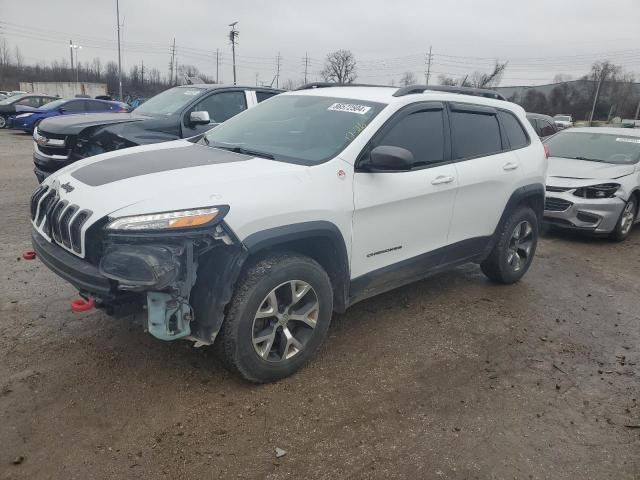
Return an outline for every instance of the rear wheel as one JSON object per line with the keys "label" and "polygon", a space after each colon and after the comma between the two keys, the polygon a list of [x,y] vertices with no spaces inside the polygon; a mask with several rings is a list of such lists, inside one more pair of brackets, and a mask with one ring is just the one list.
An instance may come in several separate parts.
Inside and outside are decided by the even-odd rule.
{"label": "rear wheel", "polygon": [[610,236],[611,239],[617,241],[623,241],[628,237],[635,222],[637,214],[638,204],[636,197],[633,195],[625,205],[616,225]]}
{"label": "rear wheel", "polygon": [[490,254],[481,264],[482,271],[491,280],[499,283],[510,284],[519,281],[529,269],[536,250],[539,232],[537,217],[531,208],[524,206],[520,206],[509,217],[502,228],[497,242]]}
{"label": "rear wheel", "polygon": [[2,115],[0,115],[0,129],[5,128],[6,128],[6,123],[7,125],[6,119],[7,118]]}
{"label": "rear wheel", "polygon": [[326,335],[333,309],[333,293],[328,275],[317,262],[307,257],[294,254],[277,254],[261,260],[245,272],[236,289],[216,345],[226,365],[249,381],[263,383],[278,380],[294,373],[315,353]]}

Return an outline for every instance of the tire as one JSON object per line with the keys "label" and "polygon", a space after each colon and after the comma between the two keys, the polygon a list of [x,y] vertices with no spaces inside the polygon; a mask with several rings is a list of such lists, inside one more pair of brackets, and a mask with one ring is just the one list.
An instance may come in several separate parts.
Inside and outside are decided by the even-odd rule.
{"label": "tire", "polygon": [[[259,383],[272,382],[291,375],[304,365],[315,353],[325,338],[331,319],[333,308],[333,292],[329,276],[318,263],[308,257],[293,254],[274,254],[255,263],[242,274],[231,301],[222,327],[216,341],[216,349],[226,367],[237,373],[250,382]],[[294,293],[299,296],[297,301],[293,301]]]}
{"label": "tire", "polygon": [[610,234],[610,238],[614,241],[624,241],[629,235],[635,222],[638,211],[638,199],[632,195],[625,205],[622,211],[614,229]]}
{"label": "tire", "polygon": [[6,128],[7,124],[7,120],[5,116],[1,115],[0,116],[0,129]]}
{"label": "tire", "polygon": [[525,206],[519,206],[510,214],[499,233],[498,240],[490,254],[481,264],[481,270],[492,281],[503,284],[511,284],[520,280],[528,270],[535,254],[539,235],[538,219],[533,210]]}

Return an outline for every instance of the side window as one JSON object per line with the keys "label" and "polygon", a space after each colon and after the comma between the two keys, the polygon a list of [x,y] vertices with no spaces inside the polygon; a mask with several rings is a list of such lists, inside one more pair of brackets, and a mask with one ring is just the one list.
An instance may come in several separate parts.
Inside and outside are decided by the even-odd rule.
{"label": "side window", "polygon": [[39,106],[45,105],[46,104],[56,99],[49,97],[39,97]]}
{"label": "side window", "polygon": [[529,138],[522,126],[516,117],[511,112],[500,111],[498,114],[504,128],[511,149],[519,149],[529,145]]}
{"label": "side window", "polygon": [[545,120],[538,120],[539,123],[541,128],[540,129],[540,136],[542,137],[546,137],[552,135],[556,133],[556,128],[549,122]]}
{"label": "side window", "polygon": [[272,97],[278,94],[275,92],[255,91],[257,100],[258,104],[259,103]]}
{"label": "side window", "polygon": [[425,110],[408,114],[400,119],[385,133],[375,142],[376,146],[381,145],[402,147],[412,152],[414,159],[415,165],[427,165],[442,162],[444,158],[444,123],[442,110]]}
{"label": "side window", "polygon": [[77,101],[73,101],[69,102],[64,105],[63,106],[65,110],[65,112],[74,113],[78,113],[83,112],[85,111],[83,103],[85,102],[79,100]]}
{"label": "side window", "polygon": [[108,105],[101,102],[88,100],[84,100],[86,112],[87,111],[93,112],[100,111],[104,111],[108,110]]}
{"label": "side window", "polygon": [[460,159],[491,155],[502,151],[502,145],[499,125],[496,116],[492,114],[458,111],[451,111],[451,123],[454,134],[453,148],[456,159]]}
{"label": "side window", "polygon": [[231,91],[225,92],[215,93],[204,99],[195,106],[191,111],[208,111],[212,123],[221,123],[243,111],[247,108],[245,95],[244,91]]}
{"label": "side window", "polygon": [[22,99],[15,104],[18,105],[33,107],[39,107],[40,105],[39,101],[39,97],[35,97],[31,96],[33,97],[27,97]]}

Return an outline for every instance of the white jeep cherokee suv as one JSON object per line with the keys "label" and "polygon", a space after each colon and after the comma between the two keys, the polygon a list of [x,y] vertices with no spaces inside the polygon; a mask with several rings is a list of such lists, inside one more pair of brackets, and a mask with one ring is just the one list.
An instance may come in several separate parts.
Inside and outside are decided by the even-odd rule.
{"label": "white jeep cherokee suv", "polygon": [[519,106],[508,102],[492,91],[441,87],[413,86],[403,88],[314,84],[268,100],[198,137],[102,154],[71,165],[45,179],[31,200],[32,240],[37,255],[54,272],[77,287],[86,300],[114,314],[145,306],[148,332],[165,341],[183,338],[203,344],[215,344],[227,365],[252,382],[269,382],[292,374],[320,347],[334,311],[341,312],[356,302],[463,263],[476,262],[490,279],[503,283],[517,282],[533,262],[544,203],[547,162],[544,148]]}

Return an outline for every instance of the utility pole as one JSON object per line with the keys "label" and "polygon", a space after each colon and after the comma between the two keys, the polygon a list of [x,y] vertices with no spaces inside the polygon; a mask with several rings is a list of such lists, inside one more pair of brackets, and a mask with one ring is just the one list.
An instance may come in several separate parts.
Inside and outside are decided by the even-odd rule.
{"label": "utility pole", "polygon": [[144,86],[144,62],[142,59],[141,70],[141,86]]}
{"label": "utility pole", "polygon": [[640,101],[639,101],[635,114],[635,118],[633,119],[637,120],[638,120],[638,119],[640,115]]}
{"label": "utility pole", "polygon": [[175,38],[174,36],[173,43],[171,49],[171,59],[169,65],[169,84],[170,86],[173,82],[173,74],[175,58]]}
{"label": "utility pole", "polygon": [[425,74],[425,78],[427,86],[429,83],[431,66],[432,56],[432,47],[430,46],[428,55],[427,56],[427,68]]}
{"label": "utility pole", "polygon": [[229,38],[231,42],[232,48],[232,52],[233,74],[233,84],[236,85],[237,83],[236,70],[235,47],[236,43],[236,39],[239,35],[239,31],[236,30],[236,26],[238,22],[237,21],[228,25],[231,27],[231,31],[229,33]]}
{"label": "utility pole", "polygon": [[258,86],[258,82],[259,74],[257,71],[255,74],[255,85]]}
{"label": "utility pole", "polygon": [[176,55],[175,62],[175,85],[178,85],[178,60]]}
{"label": "utility pole", "polygon": [[218,85],[219,81],[219,50],[217,47],[216,52],[216,82]]}
{"label": "utility pole", "polygon": [[118,50],[118,71],[119,93],[119,100],[121,101],[123,100],[122,83],[122,76],[121,53],[121,46],[120,31],[121,23],[120,25],[119,8],[119,0],[116,0],[117,18],[117,28]]}
{"label": "utility pole", "polygon": [[593,118],[595,111],[596,106],[600,93],[601,86],[605,78],[608,73],[608,69],[606,65],[604,65],[600,73],[600,77],[597,86],[595,94],[592,108],[590,113],[589,122],[589,126],[592,126]]}
{"label": "utility pole", "polygon": [[308,52],[305,52],[305,58],[304,60],[305,64],[304,77],[304,81],[305,85],[307,83],[308,69]]}
{"label": "utility pole", "polygon": [[74,41],[70,40],[70,50],[71,63],[70,65],[72,73],[74,69],[73,46],[73,42]]}
{"label": "utility pole", "polygon": [[279,84],[280,68],[280,63],[281,59],[280,52],[278,52],[278,54],[276,58],[276,88],[279,88]]}

